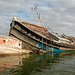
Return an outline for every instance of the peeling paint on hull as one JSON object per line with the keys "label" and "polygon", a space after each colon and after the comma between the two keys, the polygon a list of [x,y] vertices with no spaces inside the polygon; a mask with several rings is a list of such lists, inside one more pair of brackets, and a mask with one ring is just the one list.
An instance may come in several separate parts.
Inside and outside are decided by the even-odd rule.
{"label": "peeling paint on hull", "polygon": [[19,40],[15,38],[7,36],[0,35],[0,55],[4,55],[2,54],[6,55],[13,54],[21,54],[30,53],[30,51],[25,49],[22,49],[22,42]]}
{"label": "peeling paint on hull", "polygon": [[18,54],[27,54],[31,52],[29,50],[25,50],[14,48],[8,46],[2,45],[0,45],[0,55],[5,55]]}

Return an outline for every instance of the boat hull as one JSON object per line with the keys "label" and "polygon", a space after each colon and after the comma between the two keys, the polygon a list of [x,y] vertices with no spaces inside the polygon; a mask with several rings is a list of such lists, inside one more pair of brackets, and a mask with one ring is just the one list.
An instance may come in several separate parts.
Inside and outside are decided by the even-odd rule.
{"label": "boat hull", "polygon": [[[16,38],[22,41],[22,48],[25,49],[36,51],[38,51],[43,50],[49,52],[47,51],[56,52],[64,52],[70,50],[75,50],[75,49],[74,45],[73,48],[69,45],[67,45],[63,44],[65,45],[54,43],[54,40],[53,42],[51,37],[51,39],[47,38],[46,37],[48,36],[43,36],[43,35],[35,31],[32,30],[34,29],[31,29],[21,23],[14,21],[15,22],[11,24],[10,27],[10,31],[9,36],[15,37]],[[51,36],[53,37],[52,34]]]}
{"label": "boat hull", "polygon": [[52,52],[65,52],[67,50],[64,50],[57,48],[52,47],[40,42],[40,41],[34,39],[28,36],[24,33],[20,31],[15,28],[14,27],[11,31],[11,35],[10,36],[14,37],[22,41],[22,48],[25,49],[34,51],[38,51],[42,50],[43,52],[43,50],[47,52],[49,51]]}

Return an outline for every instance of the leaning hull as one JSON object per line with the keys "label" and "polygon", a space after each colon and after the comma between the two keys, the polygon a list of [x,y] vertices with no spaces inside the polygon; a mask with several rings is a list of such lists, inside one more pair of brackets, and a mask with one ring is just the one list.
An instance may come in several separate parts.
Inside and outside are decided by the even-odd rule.
{"label": "leaning hull", "polygon": [[24,33],[17,29],[13,27],[13,28],[10,33],[11,35],[10,36],[17,38],[22,41],[22,47],[26,49],[31,50],[37,51],[40,50],[41,52],[41,50],[55,52],[64,52],[68,49],[64,50],[61,48],[62,49],[56,48],[54,48],[50,46],[46,46],[46,44],[43,44],[39,41],[32,38],[28,36]]}
{"label": "leaning hull", "polygon": [[39,50],[40,48],[34,45],[38,43],[38,42],[30,38],[24,34],[20,31],[18,31],[18,30],[13,28],[11,32],[11,36],[17,38],[22,41],[22,47],[23,49],[34,50]]}
{"label": "leaning hull", "polygon": [[[43,31],[42,28],[38,27],[38,30],[35,29],[37,29],[37,26],[26,23],[24,25],[22,22],[16,21],[12,21],[11,25],[10,26],[10,31],[9,36],[11,36],[17,38],[22,41],[22,48],[25,49],[36,51],[42,50],[45,51],[59,52],[63,52],[69,50],[75,50],[75,46],[71,44],[58,43],[53,40],[59,41],[58,40],[58,39],[51,34],[49,35],[50,34],[46,33],[46,31]],[[39,31],[40,28],[42,30]]]}

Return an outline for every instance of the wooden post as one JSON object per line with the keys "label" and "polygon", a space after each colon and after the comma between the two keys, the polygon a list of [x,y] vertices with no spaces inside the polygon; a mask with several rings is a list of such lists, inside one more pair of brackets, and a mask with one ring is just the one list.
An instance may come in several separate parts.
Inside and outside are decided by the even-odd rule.
{"label": "wooden post", "polygon": [[52,54],[53,52],[53,47],[52,49]]}
{"label": "wooden post", "polygon": [[46,39],[46,52],[47,50],[47,37]]}
{"label": "wooden post", "polygon": [[[50,45],[50,40],[49,39],[49,43]],[[49,52],[50,50],[50,46],[49,47]]]}
{"label": "wooden post", "polygon": [[42,50],[43,48],[43,36],[42,38]]}
{"label": "wooden post", "polygon": [[52,52],[51,57],[52,60],[54,56]]}
{"label": "wooden post", "polygon": [[[53,49],[54,47],[53,45],[52,52],[53,54]],[[54,43],[53,44],[54,46]]]}

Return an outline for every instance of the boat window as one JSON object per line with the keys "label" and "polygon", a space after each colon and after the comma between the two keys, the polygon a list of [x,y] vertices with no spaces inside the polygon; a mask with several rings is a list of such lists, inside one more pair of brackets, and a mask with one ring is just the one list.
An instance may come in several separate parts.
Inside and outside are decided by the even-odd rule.
{"label": "boat window", "polygon": [[7,41],[3,40],[3,44],[4,43]]}
{"label": "boat window", "polygon": [[20,47],[20,44],[19,45]]}

